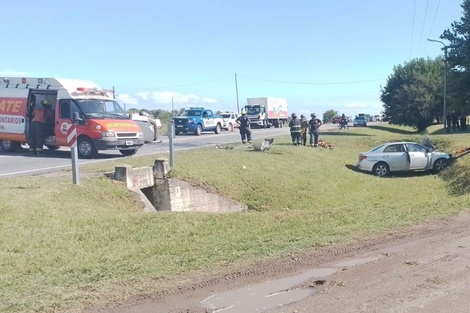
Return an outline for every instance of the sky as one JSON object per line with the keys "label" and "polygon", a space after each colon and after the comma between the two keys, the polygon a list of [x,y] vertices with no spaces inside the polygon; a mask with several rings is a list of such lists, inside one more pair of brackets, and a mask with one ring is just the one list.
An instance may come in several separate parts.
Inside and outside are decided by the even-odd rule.
{"label": "sky", "polygon": [[288,99],[289,113],[321,115],[331,109],[350,116],[360,113],[381,114],[380,90],[395,67],[416,58],[434,58],[442,54],[442,44],[427,41],[428,38],[438,40],[440,35],[463,16],[461,5],[463,0],[171,0],[92,0],[71,1],[45,0],[41,1],[5,1],[0,12],[0,27],[2,42],[0,53],[0,77],[46,77],[92,80],[104,89],[115,89],[117,100],[126,108],[169,110],[201,106],[218,111],[236,111],[244,106],[250,97],[273,97]]}

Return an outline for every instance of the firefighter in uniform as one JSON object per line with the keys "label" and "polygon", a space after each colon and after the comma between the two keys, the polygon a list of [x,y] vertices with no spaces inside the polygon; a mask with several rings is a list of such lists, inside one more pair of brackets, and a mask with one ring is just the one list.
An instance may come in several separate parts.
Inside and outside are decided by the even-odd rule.
{"label": "firefighter in uniform", "polygon": [[301,145],[301,123],[300,119],[298,119],[296,114],[292,112],[291,116],[292,118],[290,122],[289,123],[290,131],[293,145],[297,145],[295,146]]}
{"label": "firefighter in uniform", "polygon": [[308,121],[305,116],[305,115],[302,114],[300,117],[301,129],[301,141],[303,146],[306,146],[307,139],[308,125]]}
{"label": "firefighter in uniform", "polygon": [[236,119],[236,122],[240,125],[239,128],[240,133],[243,145],[244,144],[245,144],[248,139],[248,143],[252,143],[251,129],[250,126],[251,121],[250,120],[246,115],[246,113],[244,109],[242,109],[241,112],[241,116]]}
{"label": "firefighter in uniform", "polygon": [[313,147],[317,147],[318,145],[319,131],[319,129],[322,124],[321,120],[317,118],[316,117],[315,113],[311,113],[311,119],[308,123],[308,127],[310,136],[310,146]]}
{"label": "firefighter in uniform", "polygon": [[38,103],[33,99],[34,102],[31,115],[31,125],[29,138],[30,140],[30,152],[34,155],[42,154],[45,136],[45,125],[47,120],[51,118],[50,115],[51,110],[49,108],[50,103],[47,99],[40,102],[42,103]]}

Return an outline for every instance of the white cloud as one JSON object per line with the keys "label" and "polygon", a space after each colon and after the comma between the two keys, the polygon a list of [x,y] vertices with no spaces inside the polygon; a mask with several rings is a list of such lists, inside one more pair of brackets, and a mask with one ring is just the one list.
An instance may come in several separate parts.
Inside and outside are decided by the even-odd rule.
{"label": "white cloud", "polygon": [[22,77],[31,77],[34,76],[29,73],[25,72],[15,71],[8,69],[4,69],[0,70],[0,76],[5,76]]}
{"label": "white cloud", "polygon": [[139,103],[138,99],[135,98],[128,94],[124,94],[126,93],[117,95],[117,99],[121,102],[127,104],[133,105],[137,105]]}
{"label": "white cloud", "polygon": [[145,101],[151,101],[157,104],[170,104],[173,102],[174,104],[195,105],[211,104],[218,103],[218,100],[216,99],[204,97],[200,97],[194,94],[185,94],[177,92],[167,91],[157,92],[154,91],[150,92],[139,92],[135,95]]}
{"label": "white cloud", "polygon": [[348,103],[344,104],[344,107],[347,108],[351,109],[360,108],[364,108],[368,106],[364,103],[350,102],[352,103]]}
{"label": "white cloud", "polygon": [[218,103],[218,100],[216,99],[204,97],[203,96],[202,101],[205,103],[212,103],[210,104]]}

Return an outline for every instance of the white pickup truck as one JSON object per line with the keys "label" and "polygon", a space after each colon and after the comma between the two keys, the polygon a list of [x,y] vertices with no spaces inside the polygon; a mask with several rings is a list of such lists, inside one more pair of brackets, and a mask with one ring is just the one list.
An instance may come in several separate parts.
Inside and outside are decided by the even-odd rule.
{"label": "white pickup truck", "polygon": [[239,115],[237,113],[231,112],[224,112],[220,114],[223,118],[223,123],[222,128],[228,131],[233,131],[235,127],[236,128],[240,126],[239,125],[236,121]]}

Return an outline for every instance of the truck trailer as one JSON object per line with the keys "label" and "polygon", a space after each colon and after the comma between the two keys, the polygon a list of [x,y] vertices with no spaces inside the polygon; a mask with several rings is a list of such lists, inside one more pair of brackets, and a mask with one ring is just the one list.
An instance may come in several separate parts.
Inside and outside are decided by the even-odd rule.
{"label": "truck trailer", "polygon": [[247,115],[251,121],[251,125],[266,128],[273,126],[277,128],[282,127],[287,123],[288,117],[288,104],[286,99],[269,97],[259,97],[255,98],[247,98],[247,104],[244,108]]}

